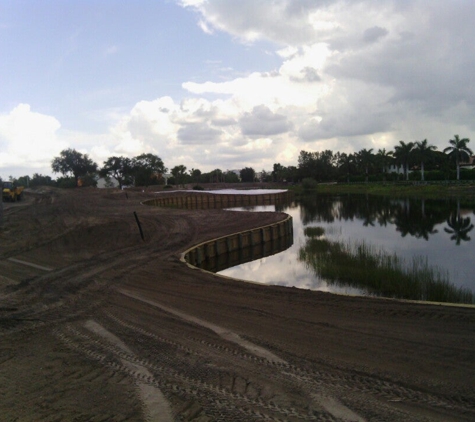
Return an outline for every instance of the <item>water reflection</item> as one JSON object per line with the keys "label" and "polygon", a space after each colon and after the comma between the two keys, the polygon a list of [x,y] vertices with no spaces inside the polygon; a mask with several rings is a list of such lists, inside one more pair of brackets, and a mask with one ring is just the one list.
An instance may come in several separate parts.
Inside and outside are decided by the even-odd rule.
{"label": "water reflection", "polygon": [[[438,199],[399,198],[381,197],[369,195],[315,195],[303,197],[297,202],[277,205],[275,209],[292,215],[294,224],[294,244],[284,252],[229,269],[221,272],[229,276],[266,283],[337,292],[356,294],[375,294],[366,287],[353,284],[335,283],[322,275],[316,274],[314,270],[299,258],[300,251],[306,246],[309,236],[305,236],[304,231],[312,227],[322,227],[325,233],[323,240],[330,242],[364,242],[377,250],[383,250],[392,256],[394,254],[410,266],[414,257],[423,261],[431,268],[437,267],[437,271],[448,275],[448,281],[456,287],[475,292],[475,274],[472,269],[475,253],[470,243],[470,234],[473,230],[472,218],[475,208],[475,199],[442,198]],[[269,211],[275,207],[260,208]]]}
{"label": "water reflection", "polygon": [[448,274],[437,267],[430,267],[425,257],[413,257],[409,263],[397,256],[373,247],[365,242],[351,242],[331,241],[321,238],[325,231],[321,228],[305,228],[304,234],[310,236],[303,247],[299,251],[299,260],[314,271],[315,275],[328,281],[333,285],[359,288],[371,295],[405,299],[459,303],[472,303],[475,297],[469,289],[457,287],[449,282]]}
{"label": "water reflection", "polygon": [[453,213],[447,220],[447,224],[450,228],[443,228],[446,233],[452,234],[453,235],[449,238],[456,241],[456,245],[460,245],[461,241],[468,241],[472,239],[467,234],[475,227],[471,222],[470,217],[462,217]]}
{"label": "water reflection", "polygon": [[273,255],[286,250],[293,244],[293,236],[283,236],[264,243],[257,244],[228,253],[224,253],[216,256],[210,257],[200,262],[193,263],[193,265],[211,272],[219,272],[225,270],[225,269]]}
{"label": "water reflection", "polygon": [[[300,201],[301,211],[301,220],[304,225],[314,222],[332,223],[336,221],[360,220],[364,227],[379,225],[384,226],[393,225],[403,238],[408,235],[427,240],[438,231],[435,227],[445,221],[454,232],[461,233],[461,240],[471,240],[465,235],[474,228],[470,217],[461,217],[461,206],[460,199],[430,200],[413,198],[395,199],[365,195],[350,195],[337,197],[325,196],[311,196],[305,197]],[[467,207],[462,211],[466,213],[475,208],[473,202],[468,201],[461,205]],[[455,216],[450,210],[454,205],[455,200],[458,210]]]}

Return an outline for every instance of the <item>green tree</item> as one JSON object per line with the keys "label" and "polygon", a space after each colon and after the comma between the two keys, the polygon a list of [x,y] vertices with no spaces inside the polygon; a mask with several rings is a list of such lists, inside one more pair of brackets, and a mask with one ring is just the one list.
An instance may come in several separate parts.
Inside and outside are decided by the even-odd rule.
{"label": "green tree", "polygon": [[53,173],[60,173],[64,176],[74,176],[75,186],[78,186],[78,181],[79,177],[87,176],[97,171],[97,164],[90,159],[87,154],[83,154],[71,148],[70,149],[66,149],[60,152],[60,156],[53,159],[51,164]]}
{"label": "green tree", "polygon": [[239,183],[239,178],[237,174],[235,172],[231,171],[227,171],[224,176],[225,178],[225,182],[228,183]]}
{"label": "green tree", "polygon": [[114,156],[108,158],[104,163],[102,168],[99,173],[101,177],[111,177],[115,179],[119,184],[119,188],[122,189],[123,184],[128,184],[132,182],[133,176],[133,167],[132,160],[126,157],[118,156],[120,157]]}
{"label": "green tree", "polygon": [[192,179],[193,182],[196,183],[200,182],[202,173],[199,169],[194,169],[193,167],[190,171],[190,175]]}
{"label": "green tree", "polygon": [[465,159],[469,159],[470,155],[473,154],[472,150],[466,145],[471,141],[467,138],[460,139],[459,135],[455,135],[453,140],[449,140],[450,146],[444,149],[444,153],[448,153],[448,155],[455,158],[456,165],[457,171],[457,180],[460,180],[460,161]]}
{"label": "green tree", "polygon": [[350,176],[352,172],[354,169],[356,162],[354,154],[341,153],[337,153],[337,161],[338,171],[340,174],[344,174],[346,177],[347,183],[351,182],[350,181]]}
{"label": "green tree", "polygon": [[294,182],[298,181],[298,168],[295,166],[289,166],[285,168],[285,174],[286,174],[285,178],[287,182],[291,182],[296,183]]}
{"label": "green tree", "polygon": [[424,164],[430,159],[431,153],[437,149],[435,145],[429,145],[427,139],[422,140],[424,141],[415,141],[414,151],[415,155],[421,164],[421,180],[424,181]]}
{"label": "green tree", "polygon": [[206,175],[206,178],[209,183],[220,183],[225,182],[225,175],[221,169],[215,169]]}
{"label": "green tree", "polygon": [[142,154],[132,159],[133,170],[135,177],[135,182],[136,186],[141,186],[139,185],[147,186],[151,184],[156,184],[160,183],[163,179],[163,175],[167,170],[161,158],[153,154],[150,153],[146,154]]}
{"label": "green tree", "polygon": [[240,177],[242,182],[254,182],[255,178],[255,172],[253,168],[249,167],[246,167],[240,170]]}
{"label": "green tree", "polygon": [[24,175],[26,176],[21,176],[17,179],[15,181],[18,186],[30,187],[29,186],[30,179],[28,175]]}
{"label": "green tree", "polygon": [[282,182],[287,179],[286,178],[287,169],[279,163],[274,163],[273,168],[272,174],[274,182]]}
{"label": "green tree", "polygon": [[261,182],[271,182],[272,180],[272,173],[268,172],[263,169],[261,172]]}
{"label": "green tree", "polygon": [[36,173],[35,172],[31,178],[30,177],[29,184],[31,187],[36,186],[52,186],[56,185],[56,181],[54,180],[49,176],[45,176],[41,174]]}
{"label": "green tree", "polygon": [[184,186],[184,185],[186,181],[187,174],[186,173],[186,166],[182,165],[177,165],[171,169],[171,172],[175,179],[176,184]]}
{"label": "green tree", "polygon": [[391,151],[387,151],[384,147],[383,149],[379,149],[376,155],[376,160],[379,164],[381,167],[383,175],[383,180],[386,180],[386,176],[389,164],[393,161],[394,157],[393,152]]}
{"label": "green tree", "polygon": [[397,164],[402,165],[404,172],[406,181],[409,179],[408,173],[409,167],[413,157],[413,151],[415,144],[412,142],[405,143],[405,142],[401,140],[398,145],[395,146],[394,150],[394,154]]}
{"label": "green tree", "polygon": [[299,176],[301,179],[306,178],[312,178],[316,180],[331,180],[335,174],[337,158],[330,149],[320,152],[314,152],[300,151],[298,162]]}
{"label": "green tree", "polygon": [[368,182],[369,170],[372,166],[374,162],[375,158],[374,153],[373,155],[373,150],[372,148],[368,150],[367,149],[363,149],[357,153],[356,154],[356,159],[359,166],[364,170],[365,174],[365,179],[366,183]]}

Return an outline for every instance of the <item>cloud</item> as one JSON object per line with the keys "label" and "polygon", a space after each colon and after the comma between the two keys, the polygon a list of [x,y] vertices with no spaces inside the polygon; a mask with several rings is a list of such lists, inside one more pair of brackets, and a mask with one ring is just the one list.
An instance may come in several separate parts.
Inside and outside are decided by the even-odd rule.
{"label": "cloud", "polygon": [[[428,2],[424,0],[356,0],[351,2],[340,0],[219,0],[182,0],[178,3],[195,16],[195,23],[215,45],[227,42],[230,50],[220,56],[218,49],[201,59],[206,71],[180,81],[184,92],[181,98],[157,94],[158,99],[144,100],[139,95],[125,107],[118,105],[113,114],[94,110],[95,118],[102,119],[105,129],[100,133],[72,132],[60,127],[59,119],[31,111],[28,105],[20,105],[0,116],[0,167],[15,160],[46,163],[64,147],[73,146],[89,152],[94,159],[102,161],[107,154],[134,156],[146,151],[158,154],[169,168],[180,164],[206,171],[216,168],[248,166],[270,169],[275,161],[285,165],[296,165],[299,151],[329,149],[348,152],[366,148],[392,148],[398,141],[427,139],[442,149],[455,132],[467,137],[475,137],[475,84],[472,76],[475,72],[475,28],[472,22],[475,15],[475,2]],[[272,54],[273,64],[267,67],[256,59],[246,64],[247,72],[222,80],[215,69],[237,69],[232,57],[239,42],[256,56]],[[26,145],[33,154],[13,152],[18,144]],[[109,55],[117,52],[116,45],[109,45]],[[108,97],[95,92],[95,100]],[[47,142],[38,146],[38,135]],[[121,89],[115,87],[113,92],[118,98]]]}
{"label": "cloud", "polygon": [[270,3],[265,0],[240,0],[238,8],[233,0],[224,0],[218,2],[196,1],[181,1],[182,5],[198,12],[202,21],[206,22],[207,28],[211,27],[219,31],[227,32],[244,42],[252,42],[262,39],[269,39],[284,44],[297,45],[310,41],[316,41],[321,33],[326,31],[329,24],[325,16],[317,17],[321,8],[331,7],[331,1],[322,0],[308,1],[278,1]]}
{"label": "cloud", "polygon": [[[211,2],[197,1],[190,5],[201,17],[217,30],[226,32],[246,42],[271,41],[280,46],[275,52],[283,59],[281,68],[266,80],[264,72],[229,81],[224,84],[209,81],[202,84],[183,84],[184,88],[196,94],[217,93],[238,97],[248,108],[262,104],[274,111],[278,108],[294,126],[301,139],[306,142],[332,138],[365,137],[369,140],[372,136],[385,132],[397,142],[399,134],[411,132],[405,122],[419,120],[413,131],[420,133],[420,124],[425,124],[428,134],[440,120],[468,130],[474,126],[467,110],[475,111],[475,86],[471,76],[475,71],[475,46],[471,41],[475,35],[475,29],[471,23],[475,14],[475,4],[470,2],[444,3],[417,1],[389,1],[385,2],[362,0],[349,3],[341,1],[282,1],[270,3],[263,1],[244,1],[241,7],[234,7],[232,1]],[[298,90],[297,82],[303,83],[304,92]],[[454,110],[463,110],[463,115],[454,115]],[[355,145],[360,145],[362,140],[355,140]]]}
{"label": "cloud", "polygon": [[253,108],[252,112],[245,112],[239,122],[243,134],[249,136],[267,136],[280,134],[290,130],[291,126],[286,116],[281,114],[273,113],[269,108],[264,105],[260,105]]}
{"label": "cloud", "polygon": [[309,66],[305,67],[300,70],[300,75],[298,76],[290,76],[290,80],[294,82],[308,82],[312,83],[313,82],[317,82],[321,81],[321,79],[319,75],[317,70]]}
{"label": "cloud", "polygon": [[368,43],[372,43],[377,41],[388,34],[388,30],[385,29],[378,26],[374,26],[374,27],[366,29],[363,34],[363,40]]}
{"label": "cloud", "polygon": [[61,126],[58,120],[51,116],[31,111],[30,105],[26,104],[19,104],[8,113],[0,115],[0,143],[1,147],[0,158],[0,170],[5,169],[9,169],[17,165],[22,167],[26,162],[31,174],[32,173],[49,166],[52,157],[62,149],[67,147],[67,143],[62,140],[58,137],[58,132]]}
{"label": "cloud", "polygon": [[221,135],[221,131],[213,128],[208,124],[204,122],[200,122],[198,123],[187,123],[181,126],[178,130],[177,134],[179,139],[183,145],[187,145],[191,144],[196,145],[213,145],[220,141]]}

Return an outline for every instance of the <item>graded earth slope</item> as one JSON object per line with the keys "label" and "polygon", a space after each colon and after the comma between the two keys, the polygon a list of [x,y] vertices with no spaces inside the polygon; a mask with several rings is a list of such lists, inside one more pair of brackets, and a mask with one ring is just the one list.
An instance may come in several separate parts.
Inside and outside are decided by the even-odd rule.
{"label": "graded earth slope", "polygon": [[[25,193],[25,202],[4,205],[4,226],[0,233],[0,416],[4,421],[110,421],[251,421],[255,420],[390,421],[475,421],[475,309],[342,296],[289,288],[267,286],[226,279],[185,266],[179,259],[182,251],[204,240],[282,220],[286,216],[278,213],[247,213],[216,210],[187,210],[147,207],[139,204],[153,194],[87,189],[70,190],[45,189]],[[142,242],[133,214],[136,210],[146,238]]]}

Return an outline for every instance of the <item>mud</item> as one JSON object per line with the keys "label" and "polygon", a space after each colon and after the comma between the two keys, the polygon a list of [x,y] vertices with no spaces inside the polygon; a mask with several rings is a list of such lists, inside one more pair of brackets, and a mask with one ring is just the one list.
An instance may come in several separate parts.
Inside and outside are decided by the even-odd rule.
{"label": "mud", "polygon": [[[475,309],[342,296],[296,289],[261,285],[220,278],[180,263],[180,254],[195,244],[231,233],[281,221],[286,216],[278,213],[246,213],[216,210],[182,210],[141,206],[141,202],[154,196],[146,192],[85,189],[73,190],[45,189],[27,192],[22,203],[4,204],[4,226],[0,233],[0,416],[1,421],[150,421],[154,420],[197,421],[307,420],[340,421],[475,421]],[[139,217],[145,235],[142,241],[133,212]]]}

